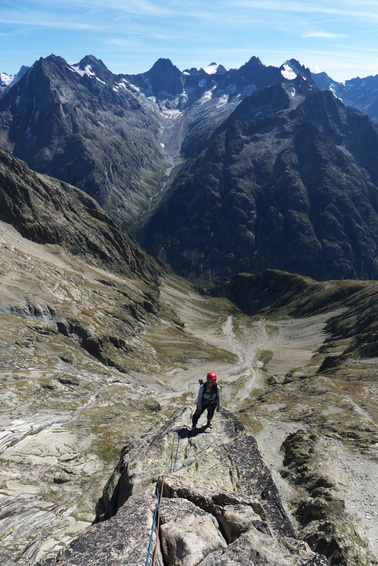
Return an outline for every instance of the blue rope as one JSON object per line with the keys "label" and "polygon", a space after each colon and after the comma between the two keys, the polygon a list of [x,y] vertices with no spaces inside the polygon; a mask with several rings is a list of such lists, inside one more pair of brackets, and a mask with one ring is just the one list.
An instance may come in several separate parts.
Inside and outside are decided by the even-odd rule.
{"label": "blue rope", "polygon": [[176,454],[175,460],[173,468],[173,473],[175,472],[178,456],[180,441],[180,437],[178,433],[178,438]]}
{"label": "blue rope", "polygon": [[[158,490],[158,487],[156,487],[157,502],[155,507],[153,519],[151,527],[151,531],[148,549],[145,566],[149,566],[153,537],[155,530],[158,510],[160,505],[161,495]],[[178,439],[176,453],[175,460],[173,468],[173,472],[175,472],[178,457],[180,441],[180,437],[178,433]]]}
{"label": "blue rope", "polygon": [[151,531],[149,543],[145,566],[149,566],[153,536],[155,530],[157,514],[159,506],[160,500],[160,495],[158,491],[158,488],[156,486],[156,496],[158,500],[155,507],[153,519],[151,529]]}

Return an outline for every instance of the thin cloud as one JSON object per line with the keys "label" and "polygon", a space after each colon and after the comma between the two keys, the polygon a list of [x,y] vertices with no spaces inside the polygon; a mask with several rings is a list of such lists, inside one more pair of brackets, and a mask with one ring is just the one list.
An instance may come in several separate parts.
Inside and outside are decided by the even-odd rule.
{"label": "thin cloud", "polygon": [[76,9],[83,9],[87,11],[96,10],[111,10],[116,12],[129,14],[132,15],[138,15],[162,17],[171,14],[171,11],[164,6],[151,2],[148,0],[105,0],[107,1],[99,0],[50,0],[47,2],[44,0],[36,0],[32,3],[36,5],[41,5],[50,6],[55,5],[62,11],[69,10],[71,7]]}
{"label": "thin cloud", "polygon": [[[358,6],[359,10],[345,9],[345,2],[339,5],[343,7],[329,7],[329,5],[314,4],[310,4],[303,2],[281,2],[269,0],[263,2],[256,0],[236,0],[229,5],[234,7],[247,8],[263,11],[287,12],[303,14],[319,14],[343,16],[363,18],[367,20],[378,19],[378,3],[374,4],[377,8],[377,13],[372,12],[371,10],[365,11],[361,11],[362,4],[352,4]],[[371,8],[373,4],[369,4]]]}
{"label": "thin cloud", "polygon": [[303,38],[313,38],[330,39],[346,37],[349,37],[345,34],[339,34],[323,32],[310,32],[300,36]]}
{"label": "thin cloud", "polygon": [[48,14],[34,13],[36,12],[31,13],[25,12],[26,13],[11,15],[0,15],[0,23],[4,24],[32,26],[75,31],[98,31],[102,28],[100,26],[80,21],[73,21],[68,19],[56,18],[52,17]]}

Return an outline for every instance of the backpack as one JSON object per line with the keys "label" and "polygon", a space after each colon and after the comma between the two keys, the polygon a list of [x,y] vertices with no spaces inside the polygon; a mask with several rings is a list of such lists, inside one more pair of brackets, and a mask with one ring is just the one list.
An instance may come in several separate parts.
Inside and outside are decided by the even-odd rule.
{"label": "backpack", "polygon": [[[199,381],[200,385],[204,385],[203,391],[202,402],[204,404],[210,401],[204,398],[206,393],[208,389],[207,384],[207,382],[205,382],[201,379],[199,379]],[[214,401],[213,399],[211,404],[215,404],[218,402],[219,392],[219,386],[217,383],[215,394],[216,394],[215,399]]]}

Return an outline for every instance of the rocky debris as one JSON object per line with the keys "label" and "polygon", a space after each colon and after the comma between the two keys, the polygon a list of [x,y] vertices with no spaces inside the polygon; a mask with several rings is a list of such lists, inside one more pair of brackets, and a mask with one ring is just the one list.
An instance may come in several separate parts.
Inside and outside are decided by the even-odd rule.
{"label": "rocky debris", "polygon": [[339,498],[332,477],[313,463],[321,461],[323,452],[327,452],[325,445],[317,434],[300,430],[288,436],[282,447],[284,454],[283,469],[281,473],[296,485],[301,487],[305,493],[295,504],[295,515],[301,527],[300,536],[311,545],[314,550],[327,556],[330,564],[341,564],[345,566],[372,566],[378,563],[367,543],[357,531],[354,525],[354,520],[347,511],[345,501]]}
{"label": "rocky debris", "polygon": [[[45,566],[53,566],[63,564],[74,566],[114,566],[121,565],[133,566],[145,564],[149,548],[152,521],[156,504],[156,497],[144,493],[135,496],[126,503],[115,517],[108,521],[90,527],[79,537],[73,540],[69,546],[58,556],[51,558],[47,558],[38,564]],[[157,555],[156,566],[163,566],[161,555]]]}
{"label": "rocky debris", "polygon": [[[105,488],[103,497],[98,506],[98,523],[81,535],[54,559],[42,561],[39,566],[65,565],[88,566],[100,564],[105,558],[110,565],[124,564],[127,556],[127,566],[147,564],[148,540],[146,518],[152,519],[152,497],[157,482],[158,499],[154,525],[158,526],[157,564],[168,566],[204,566],[234,564],[305,566],[327,566],[326,558],[312,552],[305,542],[295,539],[293,528],[282,506],[277,490],[252,437],[248,436],[241,425],[225,409],[218,415],[214,432],[209,432],[205,427],[192,432],[186,424],[190,418],[190,409],[184,409],[175,413],[168,421],[125,448],[117,469]],[[139,540],[139,555],[134,556],[135,542]],[[167,468],[174,472],[161,474]]]}

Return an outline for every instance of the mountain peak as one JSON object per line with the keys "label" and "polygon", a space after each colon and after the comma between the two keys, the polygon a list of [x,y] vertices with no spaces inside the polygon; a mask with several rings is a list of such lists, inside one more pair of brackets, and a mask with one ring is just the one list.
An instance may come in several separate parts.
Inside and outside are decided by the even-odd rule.
{"label": "mountain peak", "polygon": [[146,86],[148,86],[152,89],[152,93],[156,96],[158,96],[160,92],[165,92],[171,96],[175,96],[182,93],[183,87],[181,80],[182,74],[180,70],[172,63],[170,59],[160,58],[155,63],[150,70],[142,75],[145,81],[147,80]]}
{"label": "mountain peak", "polygon": [[108,69],[102,60],[98,59],[92,55],[88,55],[80,60],[80,62],[71,66],[71,70],[75,71],[82,76],[86,75],[90,77],[96,78],[104,83],[106,83],[108,79],[112,80],[114,76]]}
{"label": "mountain peak", "polygon": [[179,69],[175,66],[169,58],[159,58],[154,64],[148,72],[149,73],[154,71],[155,73],[156,71],[163,72],[170,72],[180,73]]}
{"label": "mountain peak", "polygon": [[93,67],[100,67],[103,69],[107,69],[102,60],[96,58],[95,56],[91,55],[86,55],[85,57],[81,59],[79,63],[77,65],[80,69],[84,69],[85,67],[89,65]]}
{"label": "mountain peak", "polygon": [[202,66],[201,70],[210,75],[217,74],[223,74],[227,72],[227,71],[224,66],[216,63],[217,62],[213,62],[208,65],[209,66],[203,67]]}
{"label": "mountain peak", "polygon": [[279,68],[283,77],[288,80],[294,80],[298,75],[305,79],[311,79],[311,73],[309,69],[301,64],[301,63],[294,59],[286,60],[285,63]]}

